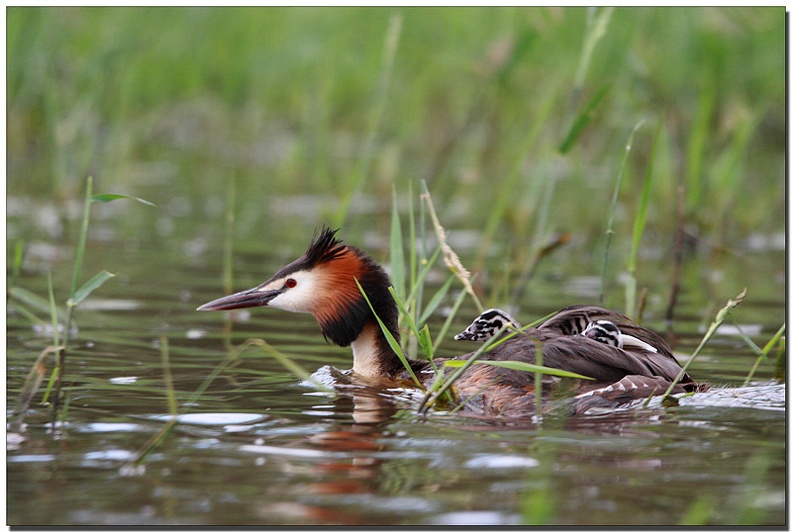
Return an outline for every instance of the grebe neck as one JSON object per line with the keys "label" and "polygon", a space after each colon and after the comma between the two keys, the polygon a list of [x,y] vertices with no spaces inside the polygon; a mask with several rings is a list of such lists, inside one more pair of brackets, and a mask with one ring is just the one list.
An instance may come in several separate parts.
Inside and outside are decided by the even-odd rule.
{"label": "grebe neck", "polygon": [[[351,344],[353,355],[353,371],[362,377],[382,377],[391,375],[400,368],[400,361],[389,345],[378,323],[370,321],[363,328],[360,334]],[[398,332],[394,337],[398,338]]]}
{"label": "grebe neck", "polygon": [[[326,338],[339,346],[351,346],[353,351],[353,372],[366,377],[388,377],[399,373],[403,368],[400,360],[389,344],[377,319],[381,321],[396,341],[400,344],[400,335],[398,323],[398,308],[389,290],[391,282],[385,270],[369,256],[357,248],[348,245],[342,257],[348,258],[354,265],[345,276],[336,278],[324,291],[327,296],[314,312]],[[369,302],[360,293],[361,287]]]}

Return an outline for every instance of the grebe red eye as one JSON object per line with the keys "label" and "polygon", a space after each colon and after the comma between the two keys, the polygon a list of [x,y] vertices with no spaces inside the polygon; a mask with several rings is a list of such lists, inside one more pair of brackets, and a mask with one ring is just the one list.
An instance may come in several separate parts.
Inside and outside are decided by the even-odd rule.
{"label": "grebe red eye", "polygon": [[288,288],[293,288],[297,285],[297,281],[295,279],[291,278],[287,278],[285,282],[285,286]]}

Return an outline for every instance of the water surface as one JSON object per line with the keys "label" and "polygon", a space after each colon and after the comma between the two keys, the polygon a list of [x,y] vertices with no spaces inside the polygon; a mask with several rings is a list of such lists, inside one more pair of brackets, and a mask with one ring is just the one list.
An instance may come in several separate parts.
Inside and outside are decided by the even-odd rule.
{"label": "water surface", "polygon": [[[263,351],[250,350],[226,367],[197,400],[190,402],[193,393],[227,356],[226,341],[239,344],[248,338],[262,338],[310,373],[328,365],[345,370],[352,364],[349,351],[325,344],[313,318],[263,308],[239,314],[229,333],[223,313],[196,313],[196,306],[221,295],[219,218],[210,218],[169,239],[144,239],[117,233],[113,220],[96,225],[85,271],[104,269],[119,273],[78,308],[78,329],[67,364],[67,379],[71,384],[66,426],[53,435],[47,408],[34,403],[21,439],[9,434],[7,461],[8,523],[21,525],[158,524],[219,525],[252,524],[515,524],[519,523],[661,525],[684,523],[783,525],[786,521],[785,386],[774,383],[772,364],[762,362],[749,385],[742,385],[756,357],[732,328],[716,336],[690,368],[692,376],[713,383],[714,391],[682,399],[678,408],[658,404],[570,418],[550,415],[539,428],[529,421],[480,420],[436,410],[424,418],[415,412],[415,403],[386,390],[347,386],[334,394],[309,386]],[[669,335],[676,353],[682,361],[693,352],[715,311],[747,285],[749,297],[734,315],[756,343],[762,347],[784,320],[783,252],[766,249],[753,270],[724,260],[718,294],[706,293],[695,277],[687,280],[671,331],[661,320],[663,305],[650,298],[646,323]],[[523,321],[575,302],[590,302],[592,268],[587,259],[550,264],[532,282],[518,310]],[[33,360],[49,342],[44,325],[35,325],[9,307],[7,359],[9,413]],[[235,289],[253,286],[303,250],[311,232],[303,238],[253,244],[235,255]],[[53,270],[57,297],[63,301],[70,274],[70,246],[34,241],[18,285],[42,296],[47,293],[44,271]],[[182,414],[170,436],[137,469],[128,464],[169,419],[160,343],[169,344],[170,367]],[[642,266],[654,298],[661,298],[667,263]],[[343,235],[347,241],[366,246],[380,259],[388,254],[374,243],[387,241],[387,234]],[[463,353],[471,346],[445,341],[441,350],[449,354]],[[469,303],[456,323],[461,331],[476,312]],[[26,222],[11,218],[11,234]],[[704,271],[708,266],[691,262],[685,268]],[[442,310],[430,325],[439,331]],[[487,268],[497,272],[497,256]]]}

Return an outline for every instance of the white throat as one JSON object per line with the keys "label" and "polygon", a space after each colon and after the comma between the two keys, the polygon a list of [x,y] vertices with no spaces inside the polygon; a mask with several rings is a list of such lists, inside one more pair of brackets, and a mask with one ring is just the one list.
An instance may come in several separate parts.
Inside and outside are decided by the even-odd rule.
{"label": "white throat", "polygon": [[369,323],[363,329],[360,335],[350,344],[353,352],[353,371],[359,375],[366,377],[376,377],[382,375],[382,363],[376,340],[377,336],[377,325]]}

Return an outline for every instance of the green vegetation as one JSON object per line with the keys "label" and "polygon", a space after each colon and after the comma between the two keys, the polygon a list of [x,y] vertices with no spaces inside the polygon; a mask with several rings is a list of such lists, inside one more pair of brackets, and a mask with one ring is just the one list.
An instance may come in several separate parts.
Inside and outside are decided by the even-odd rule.
{"label": "green vegetation", "polygon": [[[684,182],[688,222],[717,245],[752,231],[779,230],[784,217],[785,85],[785,8],[327,8],[11,8],[7,20],[8,193],[78,198],[81,180],[91,172],[103,183],[145,197],[149,187],[164,181],[178,193],[223,194],[226,176],[237,175],[241,210],[257,204],[264,219],[274,198],[300,189],[332,200],[316,218],[356,224],[348,209],[361,194],[385,196],[394,182],[400,192],[417,179],[427,179],[441,210],[464,207],[464,221],[445,216],[446,224],[486,227],[480,258],[497,230],[499,241],[540,239],[531,251],[515,245],[513,260],[520,264],[558,230],[594,237],[606,218],[621,147],[634,124],[645,121],[626,167],[620,200],[624,219],[634,220],[641,188],[633,176],[644,174],[651,146],[656,142],[655,171],[646,225],[667,233],[673,229],[677,185]],[[543,207],[552,211],[539,234],[533,223]],[[242,227],[238,238],[253,237],[253,228]]]}
{"label": "green vegetation", "polygon": [[[38,390],[46,373],[46,362],[49,354],[57,352],[57,361],[50,375],[49,382],[42,403],[51,405],[53,428],[61,415],[65,419],[65,410],[64,405],[68,400],[63,389],[63,383],[69,340],[74,333],[74,313],[76,308],[82,301],[114,275],[107,271],[102,271],[80,286],[91,213],[92,203],[105,203],[121,199],[132,199],[148,205],[154,204],[142,199],[120,194],[93,194],[93,178],[87,177],[81,228],[75,255],[70,297],[66,302],[65,318],[59,318],[64,313],[56,307],[51,276],[49,276],[49,298],[45,301],[41,297],[9,282],[8,293],[8,304],[22,314],[29,317],[34,323],[42,323],[34,312],[44,310],[49,310],[52,328],[52,345],[44,349],[34,363],[28,375],[13,414],[15,427],[21,427],[32,399]],[[21,243],[16,246],[15,261],[11,281],[15,280],[22,266],[23,255]],[[61,340],[58,330],[62,324],[64,334]]]}
{"label": "green vegetation", "polygon": [[[571,245],[592,272],[602,258],[601,295],[606,303],[639,318],[647,279],[640,276],[641,264],[668,249],[678,228],[680,269],[683,240],[714,256],[737,249],[749,234],[781,234],[785,217],[785,17],[784,8],[223,8],[11,8],[7,20],[8,194],[39,197],[68,221],[88,173],[102,184],[141,197],[186,198],[194,212],[206,213],[214,244],[242,252],[261,249],[262,227],[277,227],[279,242],[296,241],[324,223],[342,224],[349,241],[371,227],[370,213],[385,212],[393,190],[409,198],[425,179],[447,230],[477,229],[476,243],[460,251],[472,272],[490,271],[486,306],[523,301],[529,282],[547,255]],[[132,211],[119,225],[119,235],[156,234],[156,219]],[[226,196],[234,232],[222,233],[214,201]],[[297,195],[315,198],[315,208],[281,208],[281,199]],[[626,269],[625,301],[615,297],[611,284]],[[679,270],[656,283],[673,286],[672,303],[678,291]],[[387,234],[387,217],[376,216],[376,232]],[[488,262],[494,255],[508,265],[497,271]]]}

